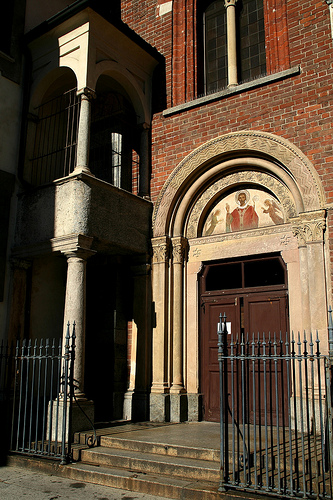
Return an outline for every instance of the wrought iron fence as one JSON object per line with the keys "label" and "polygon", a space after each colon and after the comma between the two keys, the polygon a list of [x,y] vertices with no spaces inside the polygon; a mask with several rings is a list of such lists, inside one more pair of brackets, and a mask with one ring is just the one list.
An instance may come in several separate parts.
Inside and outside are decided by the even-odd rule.
{"label": "wrought iron fence", "polygon": [[71,452],[71,413],[74,389],[73,380],[73,374],[75,354],[75,323],[70,336],[70,325],[68,325],[64,345],[62,340],[41,340],[17,342],[15,347],[2,345],[0,351],[0,363],[1,411],[6,417],[7,428],[9,429],[9,441],[7,447],[11,452],[50,457],[60,459],[63,464],[70,460]]}
{"label": "wrought iron fence", "polygon": [[[221,314],[218,326],[218,354],[220,373],[220,394],[221,466],[220,491],[232,488],[262,492],[266,494],[320,498],[332,498],[332,433],[331,360],[320,352],[320,342],[318,336],[284,335],[244,335],[236,336],[227,332],[226,317]],[[332,348],[333,344],[333,329],[332,325]]]}

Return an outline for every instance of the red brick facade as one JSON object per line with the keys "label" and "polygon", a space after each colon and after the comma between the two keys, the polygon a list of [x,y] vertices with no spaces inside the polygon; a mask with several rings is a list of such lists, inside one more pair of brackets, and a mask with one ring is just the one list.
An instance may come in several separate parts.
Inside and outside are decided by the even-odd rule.
{"label": "red brick facade", "polygon": [[[271,62],[269,73],[288,68],[290,58],[290,66],[301,65],[301,75],[207,104],[165,119],[160,113],[155,114],[152,127],[153,145],[152,167],[153,171],[152,200],[156,198],[166,178],[181,159],[202,143],[218,135],[246,128],[267,131],[287,138],[302,150],[316,167],[324,184],[329,203],[333,200],[333,184],[328,170],[333,159],[332,150],[332,135],[331,82],[333,70],[332,65],[332,42],[328,7],[324,0],[300,2],[287,2],[279,0],[265,0],[267,39]],[[161,17],[157,17],[158,0],[127,0],[122,2],[122,19],[143,38],[158,49],[166,59],[166,84],[168,99],[168,106],[180,104],[192,98],[196,71],[192,64],[195,60],[194,14],[195,2],[187,0],[174,0],[174,13],[170,12]],[[275,22],[274,41],[269,22]],[[186,29],[191,26],[191,33]],[[193,33],[193,44],[190,37]]]}
{"label": "red brick facade", "polygon": [[[194,149],[212,138],[231,132],[247,129],[266,131],[289,140],[303,152],[316,168],[325,191],[327,203],[333,203],[333,177],[330,172],[333,160],[332,121],[332,41],[329,8],[324,0],[310,1],[264,0],[267,72],[269,74],[300,65],[300,74],[233,95],[165,117],[159,112],[154,114],[152,126],[152,167],[151,198],[155,201],[165,181],[176,166]],[[172,5],[173,9],[159,17],[159,5],[169,3],[162,0],[122,0],[122,19],[165,57],[167,106],[171,107],[193,99],[196,92],[196,49],[197,45],[195,20],[197,3],[193,0],[173,0]]]}

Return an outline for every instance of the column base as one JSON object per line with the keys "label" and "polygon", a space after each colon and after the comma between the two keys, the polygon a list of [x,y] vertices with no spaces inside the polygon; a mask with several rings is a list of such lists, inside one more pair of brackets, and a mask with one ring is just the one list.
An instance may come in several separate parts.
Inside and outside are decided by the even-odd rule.
{"label": "column base", "polygon": [[123,412],[123,420],[130,420],[136,422],[141,421],[145,421],[149,420],[149,400],[148,396],[146,392],[141,392],[141,393],[131,390],[130,390],[125,393],[124,399]]}
{"label": "column base", "polygon": [[[64,402],[60,400],[49,401],[48,410],[46,440],[51,437],[51,441],[56,441],[60,442],[62,439],[62,435],[64,422],[64,418],[66,418],[66,443],[68,438],[68,431],[70,412],[69,404],[67,401],[66,417],[64,417]],[[73,400],[71,416],[71,439],[76,432],[92,429],[92,423],[94,423],[94,402],[83,398],[77,402]]]}
{"label": "column base", "polygon": [[193,394],[187,394],[188,402],[188,421],[190,422],[194,422],[201,421],[202,419],[202,395],[200,394],[195,393]]}
{"label": "column base", "polygon": [[150,421],[155,422],[170,422],[170,394],[152,393],[150,395],[149,407],[150,415]]}
{"label": "column base", "polygon": [[187,394],[170,394],[170,422],[182,422],[187,421],[188,417],[188,403]]}

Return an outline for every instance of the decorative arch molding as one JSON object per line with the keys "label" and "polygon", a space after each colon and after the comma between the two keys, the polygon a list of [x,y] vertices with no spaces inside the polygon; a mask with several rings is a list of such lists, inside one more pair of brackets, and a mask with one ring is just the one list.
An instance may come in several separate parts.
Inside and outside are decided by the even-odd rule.
{"label": "decorative arch molding", "polygon": [[297,208],[297,212],[318,210],[324,206],[325,198],[318,174],[306,156],[295,146],[286,139],[265,132],[244,130],[244,131],[230,133],[211,140],[196,149],[185,158],[175,169],[171,174],[163,187],[155,205],[153,217],[153,227],[154,237],[167,235],[172,232],[171,225],[182,201],[194,183],[200,184],[200,177],[212,169],[218,169],[221,177],[226,170],[227,159],[247,156],[251,155],[255,163],[255,158],[266,159],[266,163],[271,164],[271,170],[285,185],[293,183],[299,194],[301,202]]}
{"label": "decorative arch molding", "polygon": [[296,216],[296,206],[288,188],[276,178],[264,172],[252,171],[236,172],[219,179],[204,191],[193,207],[190,213],[186,230],[186,238],[195,238],[201,236],[200,232],[202,227],[205,216],[214,203],[221,195],[225,191],[231,186],[237,186],[245,183],[248,184],[259,185],[274,194],[281,204],[284,210],[285,218],[285,222],[289,222],[289,219]]}

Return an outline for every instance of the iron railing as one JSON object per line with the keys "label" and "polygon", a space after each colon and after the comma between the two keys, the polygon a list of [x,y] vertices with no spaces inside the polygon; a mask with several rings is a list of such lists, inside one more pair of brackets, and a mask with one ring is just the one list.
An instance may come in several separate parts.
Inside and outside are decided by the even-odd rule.
{"label": "iron railing", "polygon": [[298,496],[313,498],[332,498],[332,428],[331,363],[328,356],[321,355],[318,336],[284,335],[243,335],[238,336],[228,333],[226,319],[221,313],[218,325],[218,354],[220,373],[220,389],[221,473],[219,490],[224,491],[229,488],[256,491],[267,494],[291,497]]}
{"label": "iron railing", "polygon": [[74,170],[76,159],[76,153],[79,115],[80,111],[80,96],[78,96],[75,88],[57,97],[52,99],[38,107],[36,111],[35,138],[32,156],[30,163],[30,183],[34,186],[39,186],[69,175]]}
{"label": "iron railing", "polygon": [[62,340],[41,340],[17,342],[15,348],[2,345],[0,350],[1,400],[2,411],[7,415],[6,421],[9,432],[9,442],[6,447],[11,452],[50,457],[61,460],[62,464],[68,463],[71,456],[71,414],[74,389],[73,376],[75,353],[75,323],[70,336],[70,325],[68,324],[64,345]]}

